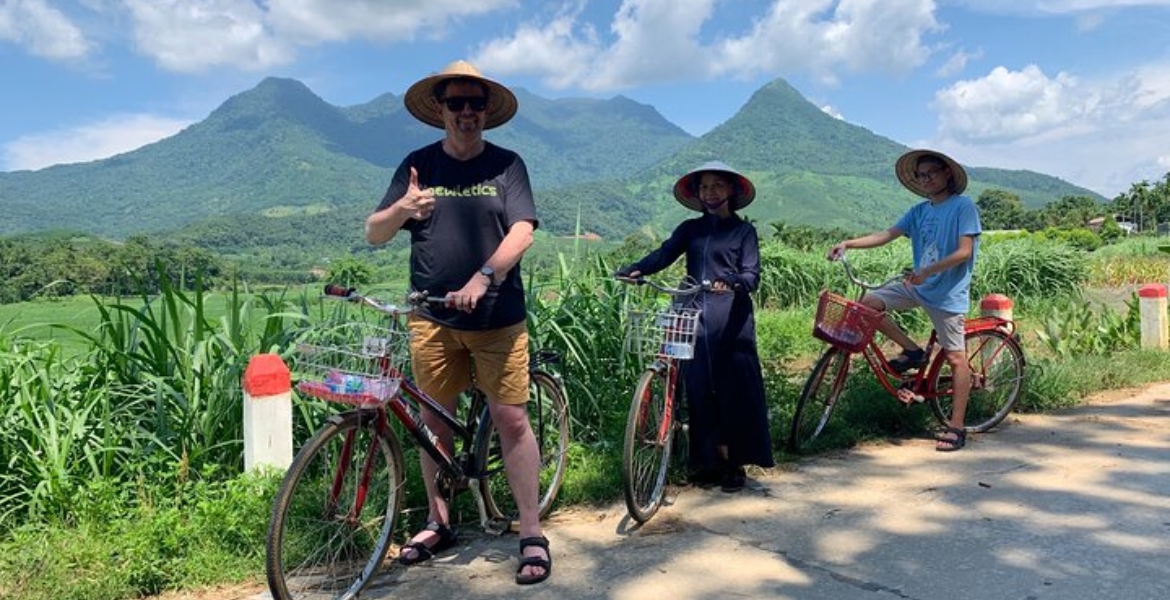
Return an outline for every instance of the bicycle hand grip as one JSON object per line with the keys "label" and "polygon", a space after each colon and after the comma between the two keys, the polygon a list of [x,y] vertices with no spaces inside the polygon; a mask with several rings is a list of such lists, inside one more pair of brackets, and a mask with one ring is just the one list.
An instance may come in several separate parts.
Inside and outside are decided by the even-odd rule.
{"label": "bicycle hand grip", "polygon": [[356,288],[348,288],[335,284],[326,284],[324,290],[324,294],[328,296],[339,297],[346,298],[356,293]]}

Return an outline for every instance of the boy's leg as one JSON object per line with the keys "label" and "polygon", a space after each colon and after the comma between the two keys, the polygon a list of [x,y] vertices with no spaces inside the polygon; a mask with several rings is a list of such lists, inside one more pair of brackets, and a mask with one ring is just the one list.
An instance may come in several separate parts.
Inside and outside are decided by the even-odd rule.
{"label": "boy's leg", "polygon": [[[970,395],[971,381],[971,371],[966,349],[965,328],[966,315],[959,313],[948,313],[931,309],[927,309],[938,336],[939,341],[951,370],[953,391],[951,412],[947,427],[954,430],[962,430],[965,425],[965,414]],[[951,450],[960,448],[962,434],[951,432],[944,432],[937,446],[943,450]]]}
{"label": "boy's leg", "polygon": [[896,324],[889,315],[888,311],[905,310],[921,306],[920,302],[902,282],[895,282],[867,293],[861,299],[861,303],[876,310],[887,311],[878,325],[876,329],[902,348],[902,357],[896,357],[890,361],[892,366],[899,371],[919,366],[925,361],[924,350]]}

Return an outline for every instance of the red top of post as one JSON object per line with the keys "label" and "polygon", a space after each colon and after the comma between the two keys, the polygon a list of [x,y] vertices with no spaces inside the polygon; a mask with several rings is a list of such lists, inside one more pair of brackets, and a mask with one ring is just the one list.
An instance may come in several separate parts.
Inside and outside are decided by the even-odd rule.
{"label": "red top of post", "polygon": [[1166,285],[1160,284],[1145,284],[1139,290],[1138,295],[1142,298],[1166,298],[1168,294]]}
{"label": "red top of post", "polygon": [[980,310],[1002,310],[1011,309],[1014,304],[1012,300],[1004,294],[992,293],[983,298],[980,304]]}
{"label": "red top of post", "polygon": [[260,354],[252,357],[245,371],[243,378],[243,388],[247,394],[254,397],[276,395],[291,391],[291,373],[279,355],[273,354]]}

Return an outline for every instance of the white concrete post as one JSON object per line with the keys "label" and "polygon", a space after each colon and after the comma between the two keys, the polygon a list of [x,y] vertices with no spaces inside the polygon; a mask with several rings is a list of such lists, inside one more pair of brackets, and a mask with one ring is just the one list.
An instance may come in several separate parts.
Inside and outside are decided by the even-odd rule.
{"label": "white concrete post", "polygon": [[986,295],[981,301],[980,306],[981,316],[995,316],[1009,321],[1013,320],[1013,301],[1005,295],[996,293]]}
{"label": "white concrete post", "polygon": [[1146,284],[1139,289],[1139,302],[1141,329],[1141,348],[1167,349],[1170,344],[1168,337],[1167,304],[1167,286],[1160,284]]}
{"label": "white concrete post", "polygon": [[283,470],[291,464],[293,453],[291,393],[291,377],[289,369],[277,354],[262,354],[251,357],[243,378],[244,397],[243,418],[245,471],[250,471],[264,464]]}

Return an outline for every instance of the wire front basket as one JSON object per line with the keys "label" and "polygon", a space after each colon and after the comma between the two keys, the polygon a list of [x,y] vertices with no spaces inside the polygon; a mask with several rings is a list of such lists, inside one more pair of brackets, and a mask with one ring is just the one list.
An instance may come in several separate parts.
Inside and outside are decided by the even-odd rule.
{"label": "wire front basket", "polygon": [[374,406],[382,404],[397,395],[402,376],[402,368],[409,355],[408,332],[364,322],[347,322],[314,329],[297,347],[299,380],[296,390],[307,395],[329,401],[361,406]]}
{"label": "wire front basket", "polygon": [[645,356],[686,360],[693,358],[700,310],[692,308],[673,307],[663,311],[651,311],[629,310],[627,317],[628,327],[623,349],[627,353]]}
{"label": "wire front basket", "polygon": [[878,324],[883,317],[883,313],[826,290],[820,294],[813,332],[814,337],[843,350],[853,353],[862,351],[872,339]]}

